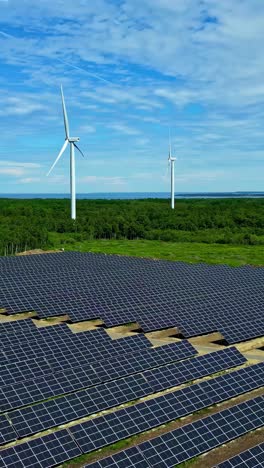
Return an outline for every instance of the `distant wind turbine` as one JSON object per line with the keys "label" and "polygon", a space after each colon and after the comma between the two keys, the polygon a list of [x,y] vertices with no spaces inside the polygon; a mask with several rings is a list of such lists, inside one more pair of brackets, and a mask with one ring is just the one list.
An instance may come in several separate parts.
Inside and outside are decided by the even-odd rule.
{"label": "distant wind turbine", "polygon": [[75,148],[81,153],[84,158],[84,155],[76,143],[80,140],[79,137],[70,137],[69,123],[67,114],[62,85],[61,87],[61,94],[63,111],[65,132],[65,141],[59,154],[56,159],[54,163],[47,174],[47,177],[51,173],[53,169],[63,154],[69,143],[70,145],[70,178],[71,200],[71,219],[76,220],[76,192],[75,169]]}
{"label": "distant wind turbine", "polygon": [[171,136],[169,139],[169,149],[168,164],[170,164],[171,168],[171,208],[174,209],[175,196],[174,191],[174,163],[176,159],[175,157],[172,157],[171,140]]}

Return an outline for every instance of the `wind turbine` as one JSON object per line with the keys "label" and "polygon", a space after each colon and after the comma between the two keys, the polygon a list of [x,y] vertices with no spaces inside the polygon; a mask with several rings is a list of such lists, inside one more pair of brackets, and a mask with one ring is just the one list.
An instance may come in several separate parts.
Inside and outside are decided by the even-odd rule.
{"label": "wind turbine", "polygon": [[76,143],[80,141],[79,137],[70,137],[69,123],[67,114],[62,85],[61,88],[61,93],[63,112],[65,132],[65,141],[54,163],[47,174],[48,177],[51,172],[67,148],[68,144],[70,144],[70,178],[71,200],[71,219],[76,220],[76,192],[75,169],[75,148],[81,153],[84,158],[84,155]]}
{"label": "wind turbine", "polygon": [[171,168],[171,208],[174,209],[174,203],[175,199],[174,190],[174,163],[176,159],[175,157],[172,157],[171,142],[171,136],[169,139],[169,149],[168,164],[170,164]]}

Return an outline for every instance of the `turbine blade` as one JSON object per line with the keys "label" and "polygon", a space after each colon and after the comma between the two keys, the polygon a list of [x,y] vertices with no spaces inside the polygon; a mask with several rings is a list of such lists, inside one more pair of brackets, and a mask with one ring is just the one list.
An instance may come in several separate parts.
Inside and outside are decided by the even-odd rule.
{"label": "turbine blade", "polygon": [[170,159],[172,155],[171,146],[171,130],[169,127],[169,159]]}
{"label": "turbine blade", "polygon": [[79,151],[84,158],[85,158],[85,155],[84,154],[77,145],[76,143],[73,143],[74,147]]}
{"label": "turbine blade", "polygon": [[61,90],[62,104],[63,110],[64,122],[66,138],[68,139],[69,137],[69,125],[67,113],[65,102],[63,91],[63,87],[61,85]]}
{"label": "turbine blade", "polygon": [[65,140],[65,141],[59,154],[56,159],[54,163],[47,174],[48,177],[49,175],[50,174],[57,163],[66,149],[66,148],[68,144],[68,140]]}

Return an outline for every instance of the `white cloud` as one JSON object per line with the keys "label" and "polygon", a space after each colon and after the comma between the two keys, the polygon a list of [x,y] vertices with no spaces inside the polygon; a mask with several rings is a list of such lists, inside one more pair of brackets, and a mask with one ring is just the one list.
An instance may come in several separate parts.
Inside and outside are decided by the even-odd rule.
{"label": "white cloud", "polygon": [[33,169],[40,168],[41,166],[40,164],[36,163],[29,162],[15,161],[4,160],[0,160],[0,167],[2,166],[6,167],[7,166],[14,167],[18,167],[26,170],[29,169]]}
{"label": "white cloud", "polygon": [[41,182],[42,179],[37,177],[28,177],[26,178],[20,179],[20,182],[24,184],[30,184],[34,183]]}
{"label": "white cloud", "polygon": [[14,177],[19,177],[24,176],[31,173],[35,171],[41,167],[41,165],[36,163],[26,162],[16,161],[0,160],[0,175]]}
{"label": "white cloud", "polygon": [[141,133],[140,131],[125,124],[121,123],[111,123],[113,124],[109,124],[108,127],[119,133],[132,136],[137,135],[138,135]]}
{"label": "white cloud", "polygon": [[[262,46],[264,37],[264,3],[257,0],[222,0],[218,2],[209,0],[122,0],[118,2],[110,0],[95,0],[91,3],[80,0],[55,1],[47,0],[13,0],[11,8],[5,5],[1,9],[1,61],[21,69],[16,83],[12,82],[10,69],[8,78],[1,73],[1,125],[3,136],[10,134],[10,122],[19,121],[15,136],[35,130],[36,135],[44,131],[36,143],[45,147],[48,130],[56,137],[57,114],[61,118],[58,88],[60,81],[66,86],[70,119],[80,118],[75,128],[88,121],[81,131],[95,133],[86,146],[93,151],[99,141],[101,152],[111,154],[108,164],[117,165],[120,159],[118,141],[121,134],[131,136],[131,156],[138,155],[138,165],[156,160],[166,153],[168,123],[172,122],[174,143],[180,158],[190,166],[182,170],[184,177],[193,173],[192,163],[204,168],[207,164],[217,164],[217,169],[246,160],[259,161],[263,152],[264,90],[263,82],[264,66]],[[106,141],[107,129],[113,130],[110,141]],[[146,141],[145,127],[155,155]],[[17,38],[8,35],[10,25]],[[95,79],[93,75],[100,75],[106,82]],[[65,62],[77,67],[67,66]]]}
{"label": "white cloud", "polygon": [[47,109],[47,107],[40,103],[36,102],[36,99],[33,100],[31,96],[29,98],[21,97],[17,96],[17,97],[12,96],[10,97],[3,98],[2,103],[2,109],[0,109],[0,115],[11,116],[23,116]]}
{"label": "white cloud", "polygon": [[95,126],[89,125],[83,125],[80,127],[80,131],[84,133],[95,133],[96,131],[96,130]]}
{"label": "white cloud", "polygon": [[13,176],[17,177],[22,175],[24,174],[24,170],[23,169],[18,167],[19,168],[11,167],[0,167],[0,174],[3,175]]}

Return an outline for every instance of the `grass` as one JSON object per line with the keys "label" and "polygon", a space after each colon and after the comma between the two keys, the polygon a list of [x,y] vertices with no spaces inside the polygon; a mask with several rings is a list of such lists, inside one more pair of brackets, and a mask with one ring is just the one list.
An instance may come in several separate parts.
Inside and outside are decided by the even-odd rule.
{"label": "grass", "polygon": [[50,238],[53,248],[63,248],[66,250],[74,250],[82,252],[92,252],[110,254],[114,254],[163,259],[175,261],[183,261],[191,263],[195,263],[204,262],[212,264],[227,264],[231,266],[239,266],[247,264],[251,265],[260,266],[264,266],[264,246],[259,245],[253,246],[243,245],[217,244],[193,243],[179,243],[158,241],[142,240],[90,240],[78,242],[71,238],[66,234],[51,233]]}

